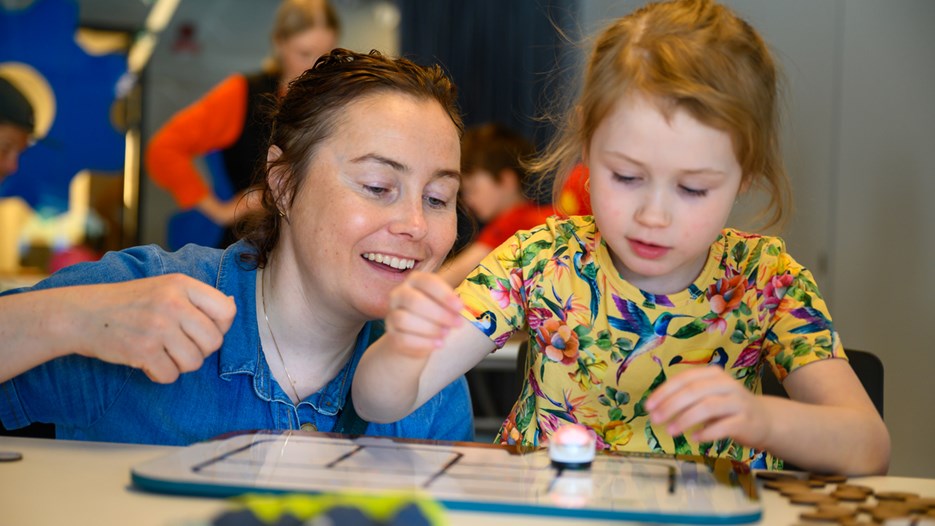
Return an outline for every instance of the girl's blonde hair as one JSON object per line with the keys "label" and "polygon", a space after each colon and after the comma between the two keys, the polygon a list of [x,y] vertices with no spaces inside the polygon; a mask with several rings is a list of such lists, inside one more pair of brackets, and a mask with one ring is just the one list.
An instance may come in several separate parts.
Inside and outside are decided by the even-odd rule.
{"label": "girl's blonde hair", "polygon": [[746,186],[763,185],[771,197],[767,226],[782,223],[790,198],[789,186],[779,148],[778,71],[764,41],[751,26],[728,9],[710,0],[678,0],[673,2],[651,3],[612,23],[598,36],[586,68],[583,86],[576,106],[566,119],[549,149],[530,166],[532,170],[544,176],[554,176],[553,196],[556,200],[572,169],[592,140],[595,131],[617,102],[629,94],[639,93],[659,102],[661,111],[668,115],[681,108],[704,124],[727,132],[731,137]]}
{"label": "girl's blonde hair", "polygon": [[[334,7],[326,0],[282,0],[275,14],[274,23],[271,33],[271,39],[274,43],[284,41],[313,27],[321,26],[331,30],[337,35],[340,31],[340,20]],[[264,70],[270,73],[279,73],[281,68],[278,57],[270,56],[264,61]]]}

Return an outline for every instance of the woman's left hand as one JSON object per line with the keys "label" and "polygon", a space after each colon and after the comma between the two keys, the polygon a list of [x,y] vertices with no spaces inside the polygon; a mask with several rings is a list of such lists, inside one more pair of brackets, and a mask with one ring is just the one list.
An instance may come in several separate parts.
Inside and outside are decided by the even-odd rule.
{"label": "woman's left hand", "polygon": [[708,366],[690,369],[671,377],[654,391],[647,400],[646,406],[651,422],[664,425],[670,435],[687,434],[696,442],[709,442],[728,437],[748,447],[760,447],[767,442],[770,433],[771,419],[766,413],[767,408],[762,399],[746,389],[742,384],[718,366]]}

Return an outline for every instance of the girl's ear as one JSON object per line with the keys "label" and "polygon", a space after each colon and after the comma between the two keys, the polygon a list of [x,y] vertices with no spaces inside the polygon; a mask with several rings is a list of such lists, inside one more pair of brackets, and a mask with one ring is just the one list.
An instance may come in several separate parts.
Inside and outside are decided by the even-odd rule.
{"label": "girl's ear", "polygon": [[276,144],[269,147],[267,154],[267,183],[269,186],[280,215],[285,217],[287,210],[286,204],[289,200],[286,194],[288,190],[285,186],[285,179],[286,167],[274,164],[282,155],[282,151]]}

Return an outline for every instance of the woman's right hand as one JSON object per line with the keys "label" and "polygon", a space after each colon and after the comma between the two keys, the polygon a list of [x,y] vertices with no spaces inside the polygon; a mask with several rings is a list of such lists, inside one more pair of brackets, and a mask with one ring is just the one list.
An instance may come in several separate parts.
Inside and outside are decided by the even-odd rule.
{"label": "woman's right hand", "polygon": [[156,383],[172,383],[182,373],[198,370],[207,356],[219,349],[236,313],[236,306],[233,298],[202,282],[181,274],[171,274],[117,283],[50,289],[66,296],[65,301],[74,301],[74,316],[69,317],[73,325],[64,324],[65,334],[82,335],[77,340],[82,343],[75,353],[138,368]]}
{"label": "woman's right hand", "polygon": [[386,331],[385,336],[400,353],[408,357],[425,359],[436,349],[442,346],[445,335],[453,328],[462,324],[463,318],[459,313],[463,307],[463,303],[451,287],[438,274],[414,271],[404,282],[391,291],[389,301],[390,310],[385,319]]}
{"label": "woman's right hand", "polygon": [[0,348],[0,382],[61,356],[76,354],[141,369],[153,382],[168,383],[175,381],[181,373],[198,369],[206,356],[219,349],[236,313],[235,301],[211,286],[180,273],[115,283],[73,286],[29,291],[0,297],[0,338],[4,343]]}

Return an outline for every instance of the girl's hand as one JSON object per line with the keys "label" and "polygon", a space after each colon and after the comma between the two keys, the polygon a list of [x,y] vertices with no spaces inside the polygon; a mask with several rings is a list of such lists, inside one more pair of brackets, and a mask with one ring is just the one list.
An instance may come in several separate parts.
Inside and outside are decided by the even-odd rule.
{"label": "girl's hand", "polygon": [[433,351],[441,346],[448,331],[462,323],[462,317],[459,313],[464,305],[451,287],[437,274],[414,271],[404,282],[391,291],[389,301],[390,310],[385,319],[386,330],[385,337],[391,341],[393,348],[400,349],[403,355],[424,359]]}
{"label": "girl's hand", "polygon": [[713,366],[690,369],[670,378],[651,394],[646,403],[651,422],[655,424],[665,424],[668,433],[673,436],[684,433],[697,442],[709,442],[729,437],[747,447],[761,448],[769,439],[771,422],[761,398],[753,394],[721,368]]}

